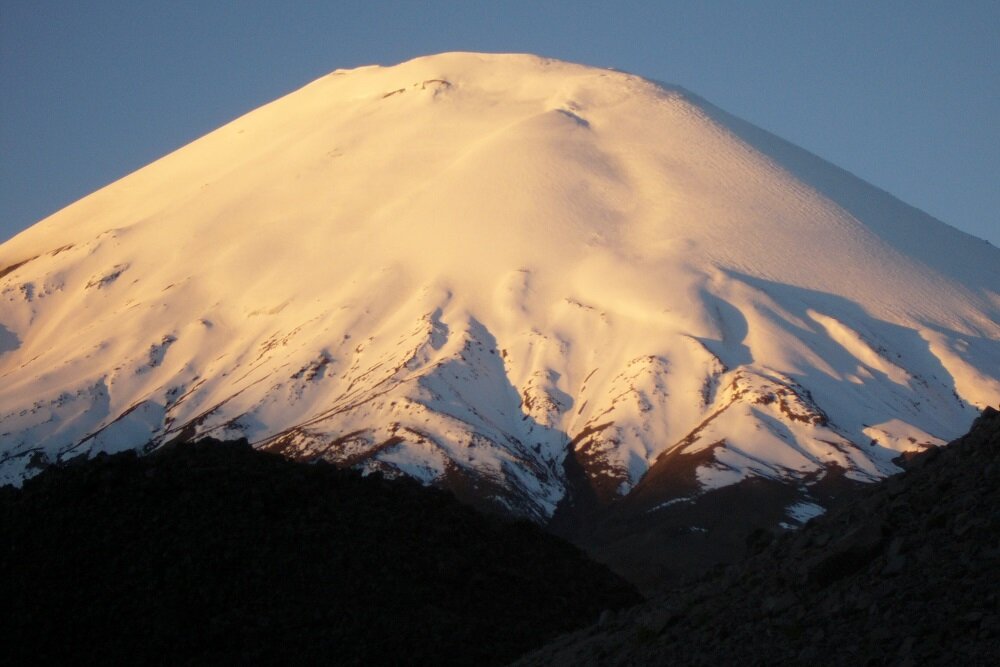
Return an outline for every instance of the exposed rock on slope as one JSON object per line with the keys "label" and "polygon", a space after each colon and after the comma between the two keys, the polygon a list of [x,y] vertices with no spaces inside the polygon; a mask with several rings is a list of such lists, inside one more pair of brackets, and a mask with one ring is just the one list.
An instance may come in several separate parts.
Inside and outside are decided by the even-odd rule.
{"label": "exposed rock on slope", "polygon": [[945,448],[935,448],[915,457],[907,471],[865,491],[857,500],[768,545],[766,535],[758,535],[754,555],[738,565],[714,573],[632,610],[606,614],[599,625],[563,638],[517,663],[521,665],[772,665],[777,664],[852,665],[994,665],[1000,652],[1000,588],[997,584],[1000,551],[1000,412],[988,407],[967,435]]}
{"label": "exposed rock on slope", "polygon": [[131,452],[49,469],[18,490],[0,487],[0,664],[429,664],[479,665],[504,663],[554,635],[593,621],[603,608],[634,604],[639,598],[627,585],[568,545],[526,522],[510,523],[482,515],[457,503],[451,496],[407,480],[367,478],[329,466],[298,464],[233,443],[208,442],[170,447],[139,459]]}

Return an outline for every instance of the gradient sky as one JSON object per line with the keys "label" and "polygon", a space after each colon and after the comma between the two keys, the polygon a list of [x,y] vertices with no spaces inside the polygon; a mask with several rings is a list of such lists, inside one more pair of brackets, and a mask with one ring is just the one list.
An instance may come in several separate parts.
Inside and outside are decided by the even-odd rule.
{"label": "gradient sky", "polygon": [[313,2],[245,0],[187,2],[0,0],[0,242],[66,205],[235,118],[334,69],[375,63],[389,65],[421,55],[446,51],[528,52],[598,66],[612,67],[686,87],[724,109],[804,147],[956,227],[1000,245],[1000,2],[857,2],[849,1],[559,2],[527,1],[487,2]]}

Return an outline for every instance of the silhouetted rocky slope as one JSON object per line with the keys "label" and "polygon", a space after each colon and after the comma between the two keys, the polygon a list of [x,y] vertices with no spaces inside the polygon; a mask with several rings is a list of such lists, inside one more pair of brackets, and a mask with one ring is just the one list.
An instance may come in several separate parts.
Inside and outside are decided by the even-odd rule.
{"label": "silhouetted rocky slope", "polygon": [[500,664],[560,633],[593,621],[604,608],[631,605],[640,600],[629,587],[571,546],[526,523],[511,523],[477,513],[448,495],[410,481],[365,477],[324,464],[306,465],[254,451],[244,443],[211,442],[174,446],[141,458],[129,453],[51,468],[19,489],[0,488],[0,637],[0,662],[18,664],[305,664]]}
{"label": "silhouetted rocky slope", "polygon": [[760,532],[747,559],[626,612],[604,614],[596,626],[562,638],[518,663],[522,665],[765,665],[788,664],[839,665],[997,665],[1000,647],[1000,413],[988,407],[967,435],[944,448],[934,448],[914,458],[906,471],[862,492],[855,500],[768,544],[769,536]]}
{"label": "silhouetted rocky slope", "polygon": [[[679,455],[665,469],[656,469],[639,484],[635,492],[606,507],[579,508],[567,503],[561,506],[547,527],[549,531],[578,545],[595,560],[606,564],[649,598],[668,592],[686,580],[702,575],[714,567],[738,562],[746,557],[754,531],[783,531],[782,525],[798,525],[798,521],[790,518],[788,508],[803,500],[803,486],[785,481],[751,476],[735,484],[715,489],[702,489],[697,479],[698,467],[713,460],[713,451],[708,450],[700,455]],[[842,505],[871,484],[847,479],[842,468],[830,465],[822,478],[808,486],[808,499],[828,510]]]}

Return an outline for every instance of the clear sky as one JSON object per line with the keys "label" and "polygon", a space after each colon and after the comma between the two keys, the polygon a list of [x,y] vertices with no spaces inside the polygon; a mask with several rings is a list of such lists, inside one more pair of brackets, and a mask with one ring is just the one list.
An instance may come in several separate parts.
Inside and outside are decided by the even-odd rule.
{"label": "clear sky", "polygon": [[334,69],[375,63],[389,65],[421,55],[446,51],[528,52],[598,66],[613,67],[687,88],[728,111],[804,147],[956,227],[1000,245],[1000,1],[876,1],[628,2],[461,1],[449,2],[203,0],[156,2],[137,0],[0,0],[0,242],[79,198],[227,122]]}

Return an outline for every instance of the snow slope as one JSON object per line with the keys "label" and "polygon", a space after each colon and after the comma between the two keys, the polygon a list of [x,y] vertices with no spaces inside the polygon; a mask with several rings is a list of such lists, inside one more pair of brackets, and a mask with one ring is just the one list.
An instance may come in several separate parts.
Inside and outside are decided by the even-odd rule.
{"label": "snow slope", "polygon": [[596,496],[607,502],[629,491],[660,456],[698,454],[697,480],[708,489],[756,474],[808,485],[835,464],[855,479],[874,479],[893,471],[898,452],[944,441],[963,432],[981,407],[1000,397],[1000,250],[931,218],[829,164],[678,89],[625,74],[528,56],[449,53],[384,67],[338,70],[219,129],[68,207],[0,246],[0,480],[16,483],[45,462],[128,447],[154,446],[179,435],[246,436],[259,447],[417,477],[543,520],[565,495],[567,455],[581,466]]}

